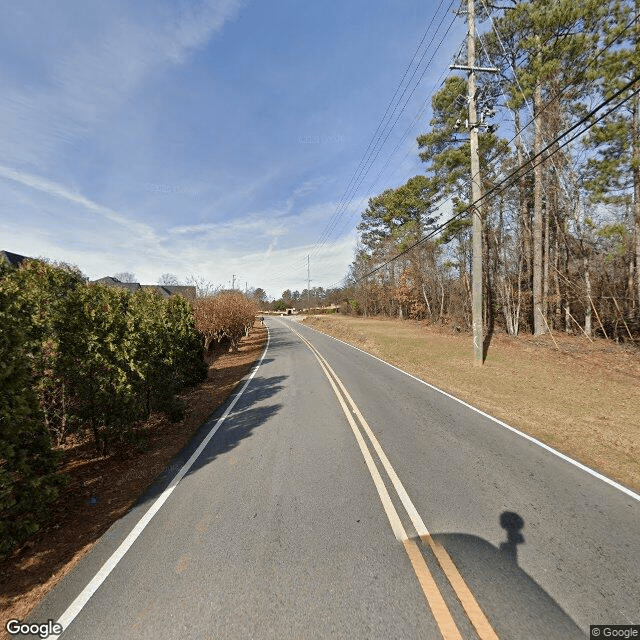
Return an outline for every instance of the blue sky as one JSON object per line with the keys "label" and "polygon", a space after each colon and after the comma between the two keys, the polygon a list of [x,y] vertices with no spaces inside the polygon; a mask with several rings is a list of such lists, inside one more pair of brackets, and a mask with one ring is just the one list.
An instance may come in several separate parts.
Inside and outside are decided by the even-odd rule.
{"label": "blue sky", "polygon": [[[355,227],[368,198],[422,171],[414,138],[428,127],[429,109],[412,126],[463,41],[465,24],[448,9],[450,2],[390,0],[244,2],[240,0],[171,1],[2,0],[0,16],[0,249],[74,263],[92,279],[128,270],[142,283],[156,283],[162,273],[173,273],[182,281],[191,273],[216,285],[228,286],[234,275],[238,286],[261,287],[277,298],[285,288],[303,290],[306,286],[306,256],[310,254],[312,286],[337,286],[347,273],[356,243]],[[429,28],[422,50],[427,53],[414,81],[425,74],[358,191],[349,190],[348,207],[339,204],[423,34]],[[343,211],[325,244],[320,241],[335,212]]]}

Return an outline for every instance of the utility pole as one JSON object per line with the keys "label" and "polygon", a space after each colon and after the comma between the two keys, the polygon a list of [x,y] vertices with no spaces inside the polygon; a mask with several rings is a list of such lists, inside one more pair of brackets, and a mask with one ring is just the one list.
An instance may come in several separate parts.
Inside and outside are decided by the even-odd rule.
{"label": "utility pole", "polygon": [[235,276],[236,278],[235,274],[233,274],[232,279],[232,290],[235,290]]}
{"label": "utility pole", "polygon": [[[473,222],[472,257],[472,311],[474,358],[474,365],[479,366],[483,364],[483,302],[482,225],[482,220],[479,205],[473,204],[472,209]],[[468,89],[469,103],[468,107],[470,132],[472,203],[476,203],[480,200],[482,194],[479,164],[477,120],[476,99],[475,56],[475,23],[474,0],[468,0],[468,36],[467,47],[469,72],[468,81]]]}
{"label": "utility pole", "polygon": [[307,281],[308,287],[307,285],[308,297],[308,312],[310,316],[311,314],[310,297],[310,257],[308,254],[307,259]]}
{"label": "utility pole", "polygon": [[468,123],[470,139],[471,167],[471,195],[472,233],[472,315],[474,358],[474,366],[482,366],[484,361],[483,346],[483,278],[482,241],[482,215],[478,204],[482,196],[482,188],[479,161],[478,144],[478,128],[485,125],[478,122],[476,102],[476,71],[497,72],[499,69],[475,67],[475,0],[467,0],[467,19],[468,25],[467,48],[467,66],[453,65],[449,68],[468,71]]}

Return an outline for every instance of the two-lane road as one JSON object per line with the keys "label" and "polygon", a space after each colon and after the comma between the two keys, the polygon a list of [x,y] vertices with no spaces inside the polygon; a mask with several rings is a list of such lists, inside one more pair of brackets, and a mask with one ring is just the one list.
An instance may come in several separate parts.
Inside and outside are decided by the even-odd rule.
{"label": "two-lane road", "polygon": [[226,407],[222,408],[131,512],[112,527],[80,565],[33,612],[28,621],[63,620],[63,639],[180,638],[586,638],[591,624],[640,624],[640,501],[489,418],[372,357],[289,319],[271,318],[269,345],[253,376]]}

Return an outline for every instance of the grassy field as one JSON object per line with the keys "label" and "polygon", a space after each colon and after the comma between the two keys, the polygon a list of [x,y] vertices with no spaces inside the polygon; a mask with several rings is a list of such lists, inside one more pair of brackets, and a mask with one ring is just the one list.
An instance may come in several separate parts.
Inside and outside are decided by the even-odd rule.
{"label": "grassy field", "polygon": [[502,335],[493,335],[484,366],[474,368],[471,335],[410,321],[356,318],[342,316],[306,317],[305,323],[321,331],[339,338],[387,361],[525,432],[592,468],[636,491],[640,491],[640,351],[603,340],[589,341],[585,336],[577,337],[554,333],[557,347],[550,336],[521,336],[515,339]]}

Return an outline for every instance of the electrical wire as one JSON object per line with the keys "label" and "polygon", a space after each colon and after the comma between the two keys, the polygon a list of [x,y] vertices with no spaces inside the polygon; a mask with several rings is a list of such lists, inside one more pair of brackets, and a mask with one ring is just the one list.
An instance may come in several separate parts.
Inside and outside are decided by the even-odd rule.
{"label": "electrical wire", "polygon": [[[530,172],[537,166],[546,160],[543,154],[567,135],[591,118],[599,111],[610,103],[640,80],[640,75],[638,75],[584,116],[580,121],[558,136],[543,149],[518,167],[480,197],[446,221],[408,247],[366,274],[355,280],[354,284],[358,283],[372,275],[381,269],[409,252],[467,213],[481,202],[496,192],[501,193],[514,184],[519,179]],[[621,101],[605,113],[601,115],[587,126],[557,147],[550,155],[554,154],[587,131],[620,107],[632,97],[640,92],[640,88],[634,90]],[[507,182],[515,176],[515,180],[501,188]],[[525,172],[521,174],[521,170],[528,166]],[[534,164],[535,159],[540,160]]]}
{"label": "electrical wire", "polygon": [[[396,99],[428,35],[445,0],[440,1],[427,28],[424,32],[415,50],[411,59],[407,65],[391,99],[356,169],[336,206],[336,210],[327,223],[320,237],[310,249],[304,250],[303,254],[315,257],[327,241],[340,218],[352,204],[357,190],[370,168],[367,166],[391,120],[396,112],[400,103],[434,41],[448,12],[456,0],[451,1],[434,32],[428,45],[424,50],[399,98]],[[274,277],[285,276],[285,271],[281,268]],[[411,96],[424,75],[424,71],[411,92]],[[394,126],[395,121],[384,140],[383,145]],[[353,188],[354,183],[361,179],[359,183]],[[300,264],[307,261],[300,259]],[[402,108],[402,113],[407,103]],[[433,54],[429,61],[433,59]]]}
{"label": "electrical wire", "polygon": [[[436,50],[430,59],[427,65],[402,108],[396,119],[376,152],[375,151],[376,147],[395,112],[400,102],[408,89],[408,85],[406,86],[399,99],[392,111],[388,122],[382,127],[383,123],[406,77],[429,30],[429,28],[425,31],[419,44],[397,87],[393,97],[389,103],[381,120],[356,170],[352,176],[338,204],[336,211],[326,226],[321,236],[312,249],[312,255],[316,256],[325,245],[343,214],[352,203],[357,192],[369,171],[377,159],[381,150],[405,109],[414,92],[422,80],[431,61],[447,35],[454,21],[452,21]],[[554,144],[583,123],[589,117],[608,103],[605,101],[579,121],[572,127],[556,138],[553,142],[549,144],[538,154],[530,158],[517,169],[516,173],[524,167],[531,163],[540,155],[545,153]],[[636,16],[607,44],[597,52],[595,56],[591,59],[584,69],[585,70],[594,64],[601,55],[621,38],[635,22]],[[374,180],[372,186],[376,184],[390,163],[391,159],[395,154],[397,150],[404,141],[408,133],[415,123],[422,115],[425,109],[423,108],[419,114],[405,131],[400,140],[396,145],[391,153],[388,157],[386,162]],[[534,115],[530,103],[527,99],[519,80],[516,74],[514,74],[516,84],[530,113]],[[494,32],[505,55],[507,53],[493,18],[489,13]],[[562,91],[558,92],[552,99],[545,104],[541,112],[548,108],[563,95],[566,90],[566,86]],[[345,229],[351,222],[351,220],[355,214],[353,212],[349,217],[346,224],[343,224],[337,238],[332,245],[344,234]],[[514,137],[509,140],[508,145],[521,133],[535,121],[535,117],[526,123]],[[420,65],[426,54],[428,47],[423,53],[418,64],[412,73],[409,83],[414,78]],[[547,158],[551,157],[567,144],[577,137],[575,136],[548,155]],[[468,211],[468,207],[443,225],[446,226]],[[633,83],[628,83],[624,89],[615,93],[610,99],[614,99],[623,91],[627,89]],[[497,185],[491,191],[486,193],[483,198],[488,196],[491,192],[505,182],[503,181]],[[480,40],[486,56],[490,59],[481,37]],[[434,15],[434,19],[443,3],[443,0],[441,1]],[[492,162],[499,156],[497,155],[487,161],[487,165]],[[396,259],[412,248],[410,247],[392,260]],[[532,166],[524,173],[528,173],[538,163]],[[438,26],[438,30],[443,23],[443,18]],[[582,135],[589,127],[582,131],[578,135]],[[410,149],[405,155],[404,160],[409,155]],[[482,0],[485,10],[487,8],[484,0]],[[447,9],[447,12],[451,7],[453,3],[452,1]],[[430,46],[432,44],[435,37],[435,33],[431,41]],[[514,174],[514,173],[507,175],[507,179]],[[371,158],[374,152],[376,157]],[[439,228],[433,230],[437,233]],[[428,237],[433,237],[431,232]],[[503,90],[503,96],[506,98]],[[371,147],[373,141],[373,149]]]}
{"label": "electrical wire", "polygon": [[[408,133],[422,116],[426,109],[429,98],[423,104],[418,115],[413,120],[407,128],[394,148],[388,157],[386,162],[368,188],[367,192],[370,192],[378,181],[390,163],[391,159],[406,138]],[[353,212],[350,217],[345,222],[336,236],[334,243],[338,241],[343,235],[345,231],[350,225],[355,214]],[[430,63],[444,41],[444,39],[448,33],[453,23],[453,21],[449,28],[446,32],[429,62]],[[446,72],[446,70],[441,73],[441,74],[435,84],[441,86],[445,81],[441,79]],[[408,150],[401,162],[402,163],[409,154]],[[458,57],[459,53],[454,56],[454,59]],[[434,90],[433,88],[431,93],[432,95]],[[421,76],[420,81],[423,80]],[[362,182],[357,186],[359,187]]]}
{"label": "electrical wire", "polygon": [[[317,255],[318,251],[325,245],[339,220],[352,202],[359,188],[372,166],[398,120],[404,111],[415,90],[421,81],[435,53],[431,57],[418,81],[414,86],[399,115],[387,131],[389,124],[409,86],[415,76],[441,27],[445,16],[456,0],[451,0],[445,12],[414,70],[408,83],[397,102],[386,122],[382,119],[353,175],[338,204],[336,211],[326,226],[315,246],[313,255]],[[439,8],[443,5],[443,0],[441,0],[427,31],[432,27]],[[401,85],[400,84],[390,104],[385,112],[386,115]],[[447,29],[447,34],[455,22],[455,16]],[[417,53],[419,46],[410,63],[409,69]],[[387,130],[384,140],[379,142]],[[408,69],[403,77],[407,77]],[[444,37],[439,46],[444,42]]]}
{"label": "electrical wire", "polygon": [[[601,55],[618,41],[629,29],[637,19],[635,15],[623,28],[621,32],[617,34],[613,40],[597,51],[593,58],[586,64],[582,71],[583,74],[594,64]],[[507,143],[507,147],[532,124],[536,121],[534,114],[533,109],[523,90],[516,73],[514,71],[514,76],[516,83],[531,116],[531,119],[523,126],[515,134]],[[539,117],[552,105],[561,98],[567,88],[568,84],[560,91],[543,105],[537,117]],[[507,57],[507,53],[499,33],[491,16],[490,15],[493,29],[504,53]],[[487,161],[488,164],[494,161],[497,155]],[[483,5],[487,11],[487,8],[484,0],[482,0]],[[488,54],[486,58],[490,59]]]}

